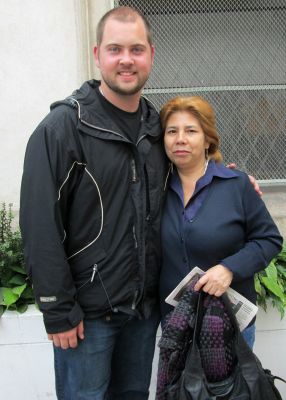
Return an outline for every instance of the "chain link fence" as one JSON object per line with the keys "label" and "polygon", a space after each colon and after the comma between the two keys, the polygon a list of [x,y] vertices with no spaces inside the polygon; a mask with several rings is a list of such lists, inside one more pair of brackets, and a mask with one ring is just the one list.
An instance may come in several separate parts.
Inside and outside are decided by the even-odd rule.
{"label": "chain link fence", "polygon": [[158,109],[169,99],[177,95],[201,95],[211,102],[217,112],[217,125],[221,140],[221,147],[225,163],[236,162],[237,166],[261,180],[286,180],[286,21],[286,0],[276,0],[223,0],[219,1],[201,0],[190,1],[182,0],[148,0],[114,1],[115,6],[122,5],[134,6],[146,14],[153,28],[154,40],[156,51],[154,67],[144,93]]}

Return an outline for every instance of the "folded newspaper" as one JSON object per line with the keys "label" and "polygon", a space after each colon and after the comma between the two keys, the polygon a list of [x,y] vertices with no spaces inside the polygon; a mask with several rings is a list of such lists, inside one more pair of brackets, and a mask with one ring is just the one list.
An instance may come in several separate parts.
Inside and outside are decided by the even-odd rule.
{"label": "folded newspaper", "polygon": [[[236,291],[230,288],[226,292],[231,303],[240,329],[241,331],[247,327],[250,322],[254,317],[258,311],[258,307]],[[165,300],[165,302],[171,305],[176,306],[184,290],[188,285],[190,281],[196,274],[203,275],[205,272],[198,267],[194,267],[186,276],[176,287]]]}

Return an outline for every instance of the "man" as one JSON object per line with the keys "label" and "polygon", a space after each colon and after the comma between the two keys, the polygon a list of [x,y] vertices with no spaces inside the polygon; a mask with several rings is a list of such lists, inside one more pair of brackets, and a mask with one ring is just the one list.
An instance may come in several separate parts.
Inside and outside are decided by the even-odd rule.
{"label": "man", "polygon": [[97,46],[94,50],[95,61],[101,72],[102,81],[88,81],[70,97],[51,106],[51,112],[40,124],[29,140],[26,153],[21,192],[20,222],[23,238],[27,269],[32,278],[36,299],[43,314],[46,330],[54,345],[56,388],[58,398],[67,400],[104,399],[147,399],[159,316],[156,302],[160,251],[159,235],[160,217],[166,171],[166,162],[161,140],[161,133],[158,114],[150,103],[140,95],[150,73],[154,56],[150,27],[144,16],[130,7],[119,7],[108,12],[99,22],[97,34]]}

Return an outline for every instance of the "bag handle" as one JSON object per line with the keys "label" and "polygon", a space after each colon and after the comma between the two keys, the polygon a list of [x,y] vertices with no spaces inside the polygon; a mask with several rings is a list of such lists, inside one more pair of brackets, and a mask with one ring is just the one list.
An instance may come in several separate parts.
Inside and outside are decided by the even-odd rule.
{"label": "bag handle", "polygon": [[202,366],[200,354],[199,349],[197,344],[197,340],[200,329],[202,323],[203,315],[203,300],[207,294],[200,290],[198,297],[194,328],[193,334],[193,338],[189,348],[186,360],[185,367],[185,379],[186,383],[190,383],[190,384],[194,389],[197,385],[197,382],[200,382],[203,376],[205,381],[206,379],[205,374]]}

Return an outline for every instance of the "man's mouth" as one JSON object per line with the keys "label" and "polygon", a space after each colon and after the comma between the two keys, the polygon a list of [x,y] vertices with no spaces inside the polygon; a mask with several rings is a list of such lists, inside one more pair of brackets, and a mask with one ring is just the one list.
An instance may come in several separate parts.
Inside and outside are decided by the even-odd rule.
{"label": "man's mouth", "polygon": [[131,71],[121,71],[118,73],[122,76],[131,76],[135,74],[135,72]]}

